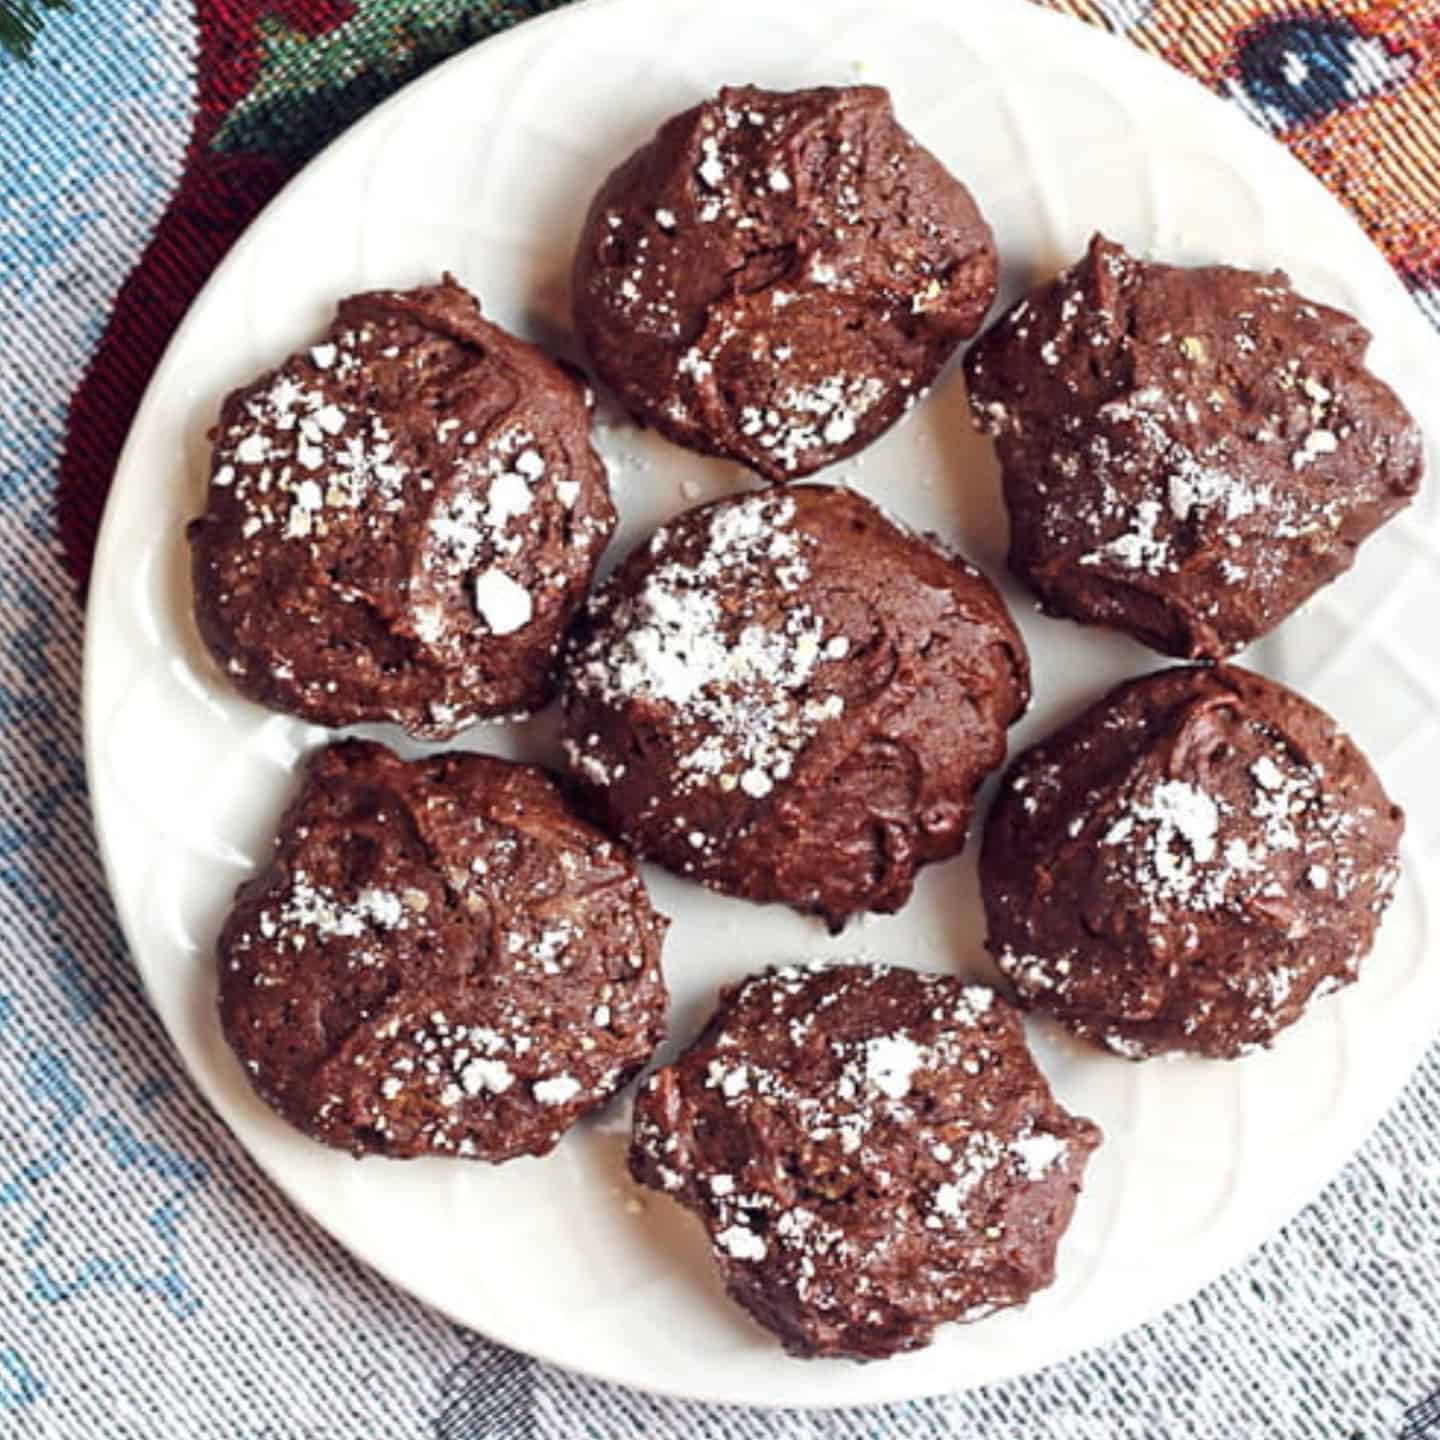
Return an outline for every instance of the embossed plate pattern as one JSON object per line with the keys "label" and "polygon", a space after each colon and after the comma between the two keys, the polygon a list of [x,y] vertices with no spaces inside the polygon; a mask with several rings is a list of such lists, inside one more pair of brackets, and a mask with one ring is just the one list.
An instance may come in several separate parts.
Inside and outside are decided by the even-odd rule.
{"label": "embossed plate pattern", "polygon": [[[616,1119],[584,1126],[547,1159],[491,1168],[439,1160],[356,1163],[293,1134],[255,1099],[217,1031],[211,947],[232,892],[262,853],[301,759],[325,734],[236,699],[200,648],[190,616],[183,523],[201,505],[206,431],[222,395],[320,329],[336,297],[367,286],[417,284],[449,268],[483,297],[492,318],[555,348],[567,348],[567,266],[584,208],[599,179],[664,117],[726,81],[792,86],[863,79],[890,85],[902,120],[974,187],[1000,238],[1006,301],[1080,252],[1092,228],[1166,258],[1286,265],[1305,290],[1358,312],[1379,334],[1372,358],[1436,435],[1437,345],[1379,255],[1320,185],[1222,103],[1117,41],[1016,0],[918,0],[881,4],[593,0],[479,46],[414,84],[321,155],[251,228],[191,311],[150,388],[116,476],[93,583],[86,662],[86,740],[97,821],[118,911],[155,1004],[202,1091],[269,1174],[356,1254],[439,1309],[501,1341],[547,1359],[635,1385],[721,1401],[834,1405],[941,1392],[1035,1369],[1146,1320],[1243,1257],[1318,1190],[1377,1121],[1440,1020],[1440,972],[1424,963],[1430,928],[1422,888],[1436,879],[1440,824],[1430,812],[1440,698],[1438,488],[1368,545],[1356,570],[1244,658],[1333,709],[1411,810],[1403,887],[1360,985],[1317,1007],[1273,1052],[1234,1063],[1131,1063],[1081,1050],[1038,1024],[1031,1034],[1061,1099],[1107,1130],[1051,1290],[1020,1312],[944,1333],[930,1351],[873,1366],[792,1361],[723,1299],[694,1223],[657,1196],[635,1205]],[[1041,619],[1002,571],[1004,524],[990,447],[971,434],[954,366],[908,421],[863,456],[831,473],[960,545],[1004,585],[1035,659],[1038,701],[1013,742],[1027,744],[1110,684],[1159,663],[1132,642]],[[677,1040],[689,1037],[718,985],[769,959],[857,953],[986,976],[972,855],[930,871],[903,915],[861,924],[834,941],[799,916],[723,900],[651,872],[656,901],[676,919],[666,951]],[[610,416],[601,436],[625,520],[612,559],[667,514],[745,483],[733,466],[689,457]],[[475,727],[462,743],[507,754],[551,757],[553,732],[545,716],[523,727]]]}

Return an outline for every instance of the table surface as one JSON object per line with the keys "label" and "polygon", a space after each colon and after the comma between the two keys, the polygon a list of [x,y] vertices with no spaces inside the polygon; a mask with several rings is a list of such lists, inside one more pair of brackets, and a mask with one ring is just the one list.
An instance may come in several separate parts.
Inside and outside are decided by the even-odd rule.
{"label": "table surface", "polygon": [[[0,548],[0,738],[6,762],[0,906],[9,955],[0,990],[0,1312],[0,1437],[435,1438],[693,1436],[1060,1437],[1440,1435],[1440,1421],[1423,1402],[1440,1384],[1440,1052],[1433,1052],[1365,1149],[1308,1209],[1248,1262],[1160,1321],[1041,1376],[964,1395],[856,1412],[768,1413],[705,1409],[596,1384],[501,1350],[454,1328],[364,1270],[281,1201],[195,1095],[143,999],[110,912],[89,830],[78,719],[81,590],[110,472],[149,373],[190,299],[250,217],[311,153],[413,74],[467,44],[552,5],[498,0],[114,0],[104,7],[44,14],[29,64],[0,54],[0,374]],[[1223,93],[1321,174],[1351,205],[1432,320],[1440,324],[1440,0],[1296,6],[1248,0],[1045,0],[1165,57]]]}

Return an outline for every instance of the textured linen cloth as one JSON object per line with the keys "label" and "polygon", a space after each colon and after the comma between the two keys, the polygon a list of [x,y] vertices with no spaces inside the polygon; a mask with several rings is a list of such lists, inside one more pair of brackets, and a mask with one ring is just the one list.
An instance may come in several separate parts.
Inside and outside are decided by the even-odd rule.
{"label": "textured linen cloth", "polygon": [[[193,1092],[146,1003],[112,917],[90,834],[79,734],[80,594],[105,490],[134,407],[170,331],[224,250],[278,185],[337,131],[434,60],[550,4],[478,0],[107,0],[43,17],[31,65],[0,57],[0,935],[0,1436],[35,1440],[260,1440],[567,1440],[630,1437],[1116,1440],[1177,1436],[1311,1440],[1440,1435],[1440,1284],[1440,1049],[1434,1050],[1376,1134],[1323,1195],[1250,1261],[1156,1323],[1033,1378],[943,1399],[843,1412],[756,1412],[667,1402],[538,1365],[457,1329],[367,1272],[281,1200]],[[1440,0],[1369,0],[1289,5],[1258,0],[1042,0],[1126,35],[1225,93],[1349,200],[1431,317],[1440,323]]]}

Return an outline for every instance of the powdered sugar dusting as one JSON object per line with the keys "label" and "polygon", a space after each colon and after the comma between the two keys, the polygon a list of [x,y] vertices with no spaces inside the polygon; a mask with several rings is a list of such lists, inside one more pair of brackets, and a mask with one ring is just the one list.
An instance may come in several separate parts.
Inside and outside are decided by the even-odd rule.
{"label": "powdered sugar dusting", "polygon": [[[1075,772],[1096,777],[1094,788],[1065,790],[1065,773],[1096,741],[1090,729],[1038,751],[1013,780],[1010,820],[1023,851],[1027,829],[1060,879],[1054,903],[1085,906],[1085,922],[1059,938],[1046,926],[1044,905],[1017,903],[996,959],[1025,995],[1069,1013],[1077,1029],[1129,1058],[1144,1057],[1154,1048],[1144,1030],[1154,1014],[1155,1045],[1170,1046],[1169,1028],[1239,1027],[1247,1044],[1294,1020],[1313,989],[1339,964],[1332,930],[1344,935],[1354,922],[1333,906],[1360,892],[1376,915],[1388,904],[1398,874],[1393,858],[1377,851],[1376,810],[1358,800],[1352,760],[1327,740],[1305,733],[1289,737],[1266,709],[1255,709],[1239,677],[1236,691],[1198,689],[1172,730],[1153,733],[1154,716],[1133,691],[1095,722],[1116,737],[1134,730],[1137,746],[1122,767],[1114,751],[1095,768],[1078,763]],[[1131,1023],[1104,1025],[1095,986],[1123,983],[1144,1004],[1116,1015]],[[1069,999],[1082,978],[1085,998]]]}
{"label": "powdered sugar dusting", "polygon": [[911,1075],[924,1064],[924,1050],[902,1033],[867,1041],[866,1046],[865,1075],[868,1083],[892,1099],[900,1099],[909,1094]]}
{"label": "powdered sugar dusting", "polygon": [[1172,597],[1177,624],[1210,628],[1210,643],[1229,653],[1275,624],[1321,579],[1348,565],[1359,513],[1362,534],[1375,524],[1369,509],[1394,505],[1405,488],[1414,435],[1385,434],[1366,397],[1370,378],[1354,374],[1314,324],[1319,312],[1289,288],[1232,270],[1223,281],[1168,266],[1148,266],[1104,244],[1000,322],[1000,346],[982,346],[969,362],[976,424],[998,438],[1033,581],[1069,614],[1114,623],[1086,570],[1149,595]]}
{"label": "powdered sugar dusting", "polygon": [[[1316,772],[1296,763],[1281,744],[1252,763],[1250,797],[1243,807],[1185,780],[1167,779],[1138,789],[1106,832],[1101,843],[1108,864],[1122,868],[1154,907],[1180,906],[1203,912],[1220,909],[1273,883],[1268,864],[1277,853],[1301,846],[1297,826],[1311,829],[1311,844],[1328,855],[1350,824],[1348,817],[1327,805]],[[1254,837],[1255,821],[1260,823],[1260,837]]]}
{"label": "powdered sugar dusting", "polygon": [[[1066,1160],[1067,1141],[1037,1125],[1041,1112],[1014,1101],[1028,1083],[993,1012],[994,992],[940,976],[878,964],[790,965],[744,982],[726,1003],[724,1024],[709,1033],[679,1093],[688,1097],[676,1110],[673,1080],[660,1107],[648,1098],[668,1079],[663,1071],[644,1085],[636,1111],[635,1144],[657,1183],[703,1214],[720,1256],[747,1262],[768,1261],[767,1280],[793,1287],[800,1302],[823,1312],[866,1296],[872,1263],[883,1271],[891,1246],[920,1244],[936,1266],[936,1288],[964,1314],[994,1300],[982,1262],[986,1243],[1034,1245],[1036,1236],[1015,1191],[1045,1179]],[[879,1190],[865,1221],[864,1246],[851,1237],[859,1186]],[[786,1137],[778,1157],[760,1143],[747,1159],[739,1141],[753,1122],[758,1134]],[[864,1025],[871,1014],[895,1017],[891,1027]],[[955,1266],[949,1246],[964,1246],[966,1264]]]}
{"label": "powdered sugar dusting", "polygon": [[360,891],[353,901],[345,902],[333,889],[312,883],[304,870],[297,870],[292,877],[290,888],[276,908],[265,908],[260,913],[257,923],[262,938],[300,950],[306,947],[307,937],[323,940],[360,938],[372,929],[385,930],[406,928],[413,916],[400,897],[392,892],[371,888]]}
{"label": "powdered sugar dusting", "polygon": [[[703,551],[695,562],[677,559],[658,566],[637,593],[616,601],[570,668],[569,681],[579,695],[597,697],[609,705],[657,701],[674,708],[693,742],[679,759],[683,787],[716,785],[761,799],[790,774],[795,758],[822,725],[844,713],[840,695],[815,692],[816,673],[832,640],[821,617],[802,601],[792,605],[778,623],[744,622],[743,610],[723,597],[730,587],[758,588],[767,581],[793,593],[811,574],[806,552],[815,541],[792,526],[796,509],[790,499],[760,495],[716,506],[709,514]],[[585,773],[591,763],[609,771],[597,734],[571,743],[571,762]],[[671,537],[662,529],[651,543],[659,552]]]}
{"label": "powdered sugar dusting", "polygon": [[473,589],[476,609],[490,631],[497,635],[507,635],[524,628],[533,617],[534,607],[530,592],[499,568],[491,567],[475,577]]}
{"label": "powdered sugar dusting", "polygon": [[854,438],[871,408],[886,395],[886,384],[877,378],[836,374],[806,387],[793,387],[780,394],[769,407],[747,406],[741,409],[738,420],[740,432],[773,457],[786,471],[795,472],[808,453],[826,447],[842,446]]}
{"label": "powdered sugar dusting", "polygon": [[[351,741],[352,751],[323,753],[318,778],[303,792],[262,889],[239,905],[222,944],[227,1015],[236,1017],[268,1094],[278,1073],[294,1099],[296,1121],[335,1144],[407,1155],[427,1150],[497,1159],[545,1150],[578,1115],[612,1097],[657,1040],[665,998],[657,961],[662,926],[631,863],[597,832],[578,832],[550,782],[538,771],[484,758],[453,755],[408,764],[378,748]],[[529,813],[528,830],[514,829],[510,817]],[[295,1082],[295,1056],[311,1063]]]}
{"label": "powdered sugar dusting", "polygon": [[214,483],[228,489],[244,513],[243,531],[248,538],[270,529],[287,541],[326,536],[333,516],[364,510],[373,527],[378,516],[398,511],[409,475],[398,454],[393,436],[379,415],[345,409],[329,400],[314,371],[358,365],[357,348],[370,338],[366,333],[347,332],[332,346],[315,347],[330,364],[316,365],[308,373],[294,360],[273,379],[268,389],[245,399],[240,417],[232,420],[222,432],[214,454]]}

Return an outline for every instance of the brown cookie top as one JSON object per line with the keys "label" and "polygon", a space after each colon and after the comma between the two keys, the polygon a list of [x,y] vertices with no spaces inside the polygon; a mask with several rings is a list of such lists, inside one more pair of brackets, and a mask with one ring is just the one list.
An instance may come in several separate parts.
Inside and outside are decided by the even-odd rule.
{"label": "brown cookie top", "polygon": [[641,1068],[663,1036],[667,997],[659,960],[666,921],[652,909],[634,863],[622,848],[571,814],[545,771],[476,754],[449,753],[407,763],[372,742],[345,741],[319,751],[283,820],[270,864],[240,889],[219,941],[220,1007],[223,1031],[260,1095],[295,1126],[329,1146],[401,1157],[437,1152],[496,1161],[547,1152],[579,1117],[603,1104]]}
{"label": "brown cookie top", "polygon": [[730,1295],[796,1355],[877,1358],[925,1346],[940,1322],[976,1319],[1024,1301],[1053,1280],[1057,1245],[1070,1220],[1085,1164],[1102,1137],[1096,1127],[1059,1107],[1029,1053],[1017,1014],[991,991],[951,977],[880,965],[810,965],[768,971],[724,992],[705,1031],[677,1062],[648,1077],[638,1094],[630,1166],[637,1179],[674,1197],[702,1220]]}
{"label": "brown cookie top", "polygon": [[531,709],[547,702],[559,639],[583,596],[616,520],[604,467],[590,443],[590,409],[582,387],[542,352],[482,319],[476,299],[448,278],[441,285],[357,295],[343,301],[325,337],[226,399],[216,429],[206,512],[190,524],[196,615],[202,637],[234,685],[252,699],[325,726],[390,719],[417,735],[444,739],[478,718]]}
{"label": "brown cookie top", "polygon": [[1273,628],[1317,590],[1349,568],[1360,543],[1415,496],[1423,471],[1422,437],[1394,392],[1362,366],[1371,336],[1354,318],[1296,294],[1283,272],[1264,274],[1220,266],[1188,268],[1144,262],[1097,235],[1083,260],[1006,313],[967,354],[965,365],[976,424],[996,438],[1011,524],[1010,565],[1051,614],[1124,630],[1156,649],[1184,657],[1224,658]]}
{"label": "brown cookie top", "polygon": [[1025,1003],[1054,1014],[1078,1034],[1134,1059],[1169,1050],[1232,1058],[1268,1044],[1316,998],[1354,980],[1396,884],[1403,815],[1389,800],[1365,758],[1328,715],[1284,687],[1238,667],[1180,667],[1124,684],[1015,762],[987,822],[980,869],[991,951]]}
{"label": "brown cookie top", "polygon": [[648,858],[721,891],[759,901],[778,901],[824,916],[835,929],[858,910],[896,910],[909,898],[918,866],[957,854],[964,844],[977,786],[1004,758],[1006,729],[1029,701],[1029,671],[1024,645],[997,592],[977,570],[892,522],[867,500],[845,488],[801,485],[728,499],[683,513],[633,552],[591,600],[567,651],[562,697],[564,748],[584,801],[603,824]]}
{"label": "brown cookie top", "polygon": [[576,326],[599,373],[634,414],[682,446],[735,459],[775,482],[801,477],[868,445],[912,406],[960,341],[976,331],[995,294],[998,264],[990,231],[966,188],[896,123],[886,90],[865,86],[782,92],[737,86],[675,117],[605,181],[591,206],[576,255],[573,287]]}

